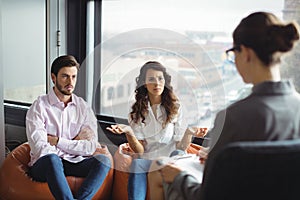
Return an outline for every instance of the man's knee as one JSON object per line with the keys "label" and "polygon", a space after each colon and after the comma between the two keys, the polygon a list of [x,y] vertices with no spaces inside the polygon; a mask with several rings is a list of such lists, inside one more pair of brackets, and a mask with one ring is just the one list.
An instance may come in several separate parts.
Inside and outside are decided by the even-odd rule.
{"label": "man's knee", "polygon": [[58,155],[54,154],[50,154],[46,155],[40,158],[40,160],[41,158],[43,163],[47,164],[47,166],[62,166],[62,162],[60,157]]}

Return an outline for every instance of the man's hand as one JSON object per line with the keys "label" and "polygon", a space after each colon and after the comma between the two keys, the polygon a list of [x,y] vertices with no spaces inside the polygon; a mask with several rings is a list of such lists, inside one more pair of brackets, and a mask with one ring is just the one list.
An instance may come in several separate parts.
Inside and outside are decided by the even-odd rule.
{"label": "man's hand", "polygon": [[56,146],[58,142],[59,138],[55,136],[49,135],[47,135],[47,140],[50,144],[52,146]]}
{"label": "man's hand", "polygon": [[173,164],[168,164],[160,170],[162,178],[166,183],[172,183],[177,175],[182,171],[179,167]]}
{"label": "man's hand", "polygon": [[94,133],[90,128],[86,127],[84,128],[82,128],[80,132],[78,134],[73,140],[92,140],[95,135]]}

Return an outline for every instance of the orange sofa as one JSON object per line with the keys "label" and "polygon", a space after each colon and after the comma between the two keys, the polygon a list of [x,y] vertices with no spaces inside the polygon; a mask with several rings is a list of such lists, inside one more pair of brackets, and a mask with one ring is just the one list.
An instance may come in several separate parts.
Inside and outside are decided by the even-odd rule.
{"label": "orange sofa", "polygon": [[[114,178],[113,186],[112,199],[115,200],[128,200],[127,184],[129,176],[129,171],[131,163],[133,158],[132,155],[132,151],[128,143],[125,143],[120,145],[117,151],[115,152],[114,157],[114,163],[115,167]],[[195,154],[201,149],[201,146],[193,143],[191,143],[188,148],[187,151],[188,153]],[[149,193],[148,191],[147,193],[146,200],[150,200]],[[149,187],[148,190],[149,191]]]}
{"label": "orange sofa", "polygon": [[[23,143],[12,151],[6,158],[3,163],[0,169],[0,199],[5,200],[18,200],[16,199],[29,200],[36,199],[43,200],[54,199],[48,187],[47,183],[38,182],[34,181],[27,175],[28,169],[28,164],[30,160],[30,147],[28,143]],[[113,160],[112,156],[107,149],[103,152],[111,159],[112,166],[102,186],[98,191],[93,198],[93,200],[100,199],[106,200],[111,198],[111,194],[112,188],[114,171]],[[67,180],[71,189],[73,193],[77,191],[85,178],[76,177],[72,176],[68,176]]]}

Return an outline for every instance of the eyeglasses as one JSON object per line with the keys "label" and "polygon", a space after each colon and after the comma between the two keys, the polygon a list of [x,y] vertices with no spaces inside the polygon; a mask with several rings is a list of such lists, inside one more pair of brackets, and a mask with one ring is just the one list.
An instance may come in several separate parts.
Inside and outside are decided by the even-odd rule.
{"label": "eyeglasses", "polygon": [[239,45],[237,46],[235,46],[225,51],[227,60],[232,63],[235,63],[235,56],[234,51],[240,51],[241,49]]}
{"label": "eyeglasses", "polygon": [[241,51],[240,45],[236,45],[238,46],[235,46],[225,51],[227,55],[229,52],[240,51]]}

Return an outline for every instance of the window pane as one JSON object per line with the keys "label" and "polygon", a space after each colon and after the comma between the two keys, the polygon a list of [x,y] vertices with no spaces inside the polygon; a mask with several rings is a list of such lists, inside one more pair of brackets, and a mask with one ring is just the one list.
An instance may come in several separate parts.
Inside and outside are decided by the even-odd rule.
{"label": "window pane", "polygon": [[46,37],[45,28],[46,16],[45,11],[46,9],[45,0],[6,0],[2,2],[2,26],[3,48],[4,99],[30,103],[32,103],[37,96],[46,92]]}
{"label": "window pane", "polygon": [[[274,12],[279,17],[283,17],[284,0],[263,1],[259,0],[244,1],[236,0],[221,1],[217,0],[206,1],[202,0],[190,0],[186,1],[178,0],[154,0],[150,1],[140,0],[121,0],[117,1],[102,1],[102,32],[101,57],[102,61],[101,68],[101,109],[100,114],[126,118],[134,98],[135,79],[139,72],[140,67],[149,60],[157,60],[167,67],[167,71],[172,75],[172,84],[176,93],[185,109],[188,122],[193,125],[198,124],[210,126],[216,112],[235,101],[246,96],[250,93],[251,86],[245,85],[236,70],[234,63],[226,57],[224,51],[232,46],[232,32],[242,18],[254,11],[262,10]],[[123,96],[117,94],[119,85],[125,86],[122,90],[131,92],[122,92]],[[114,94],[111,93],[114,87]]]}

